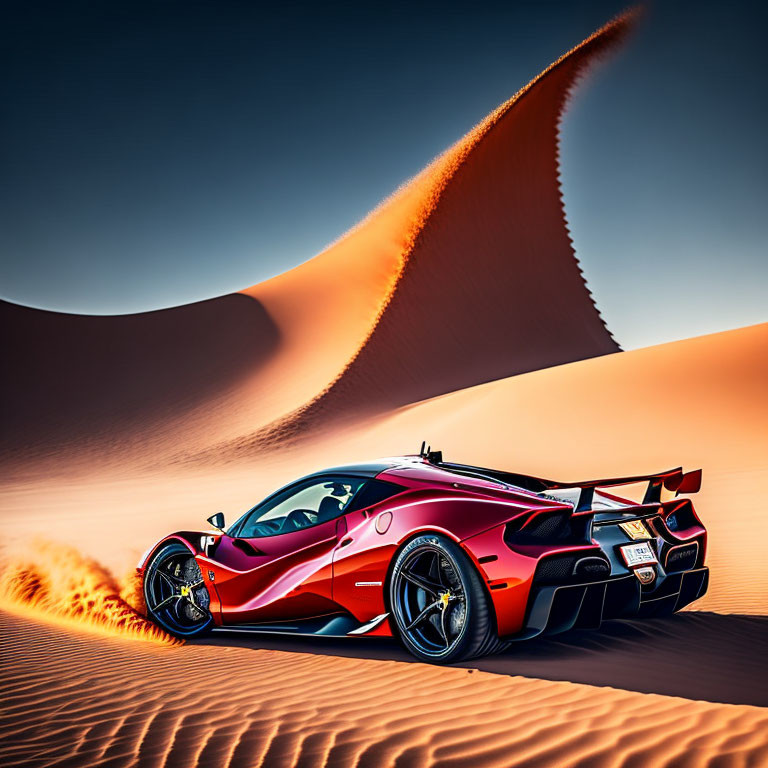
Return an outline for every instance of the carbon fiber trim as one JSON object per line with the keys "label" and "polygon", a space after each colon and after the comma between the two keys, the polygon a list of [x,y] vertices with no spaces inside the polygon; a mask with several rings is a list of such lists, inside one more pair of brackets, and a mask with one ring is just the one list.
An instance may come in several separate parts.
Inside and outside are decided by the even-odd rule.
{"label": "carbon fiber trim", "polygon": [[605,620],[667,614],[678,610],[702,596],[706,591],[708,585],[709,570],[705,567],[668,576],[663,585],[655,594],[642,592],[640,581],[632,574],[616,578],[587,583],[546,586],[532,590],[525,625],[520,633],[508,639],[521,640],[531,638],[541,634],[555,634],[577,628],[596,628]]}

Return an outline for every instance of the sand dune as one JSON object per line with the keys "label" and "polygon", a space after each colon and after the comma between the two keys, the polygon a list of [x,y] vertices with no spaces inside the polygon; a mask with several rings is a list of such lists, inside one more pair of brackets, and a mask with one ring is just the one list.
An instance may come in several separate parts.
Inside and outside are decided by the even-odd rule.
{"label": "sand dune", "polygon": [[[349,415],[352,410],[377,411],[494,379],[619,350],[604,325],[582,278],[565,224],[559,181],[558,151],[559,123],[571,90],[590,62],[625,33],[630,17],[611,23],[568,53],[489,116],[416,179],[407,190],[418,201],[397,280],[365,342],[331,386],[307,406],[275,424],[258,437],[285,440],[285,431],[306,430],[311,421]],[[365,224],[352,237],[366,237]]]}
{"label": "sand dune", "polygon": [[62,314],[21,307],[0,301],[0,329],[3,360],[8,375],[2,376],[2,432],[0,438],[0,457],[5,464],[94,447],[114,446],[123,449],[131,442],[152,442],[153,437],[175,431],[198,408],[203,407],[208,419],[216,418],[220,409],[231,405],[228,397],[236,386],[262,366],[279,345],[279,332],[259,302],[242,296],[234,295],[173,309],[128,316],[94,317]]}
{"label": "sand dune", "polygon": [[459,668],[439,668],[416,664],[233,647],[189,646],[165,648],[85,636],[0,615],[3,642],[0,731],[0,761],[7,766],[89,765],[320,766],[354,765],[367,766],[592,766],[599,768],[622,765],[729,766],[762,765],[768,760],[768,713],[764,708],[718,704],[569,683],[505,676]]}
{"label": "sand dune", "polygon": [[565,224],[558,175],[558,128],[569,94],[590,63],[623,35],[630,21],[627,17],[614,21],[572,50],[488,117],[327,251],[296,269],[242,293],[179,308],[124,317],[80,317],[0,304],[3,354],[16,374],[3,378],[1,397],[7,409],[2,448],[8,460],[55,455],[59,464],[87,451],[88,462],[145,457],[148,452],[219,459],[224,451],[244,452],[264,443],[281,442],[321,420],[345,418],[357,412],[377,412],[470,385],[619,350],[592,301],[578,267]]}

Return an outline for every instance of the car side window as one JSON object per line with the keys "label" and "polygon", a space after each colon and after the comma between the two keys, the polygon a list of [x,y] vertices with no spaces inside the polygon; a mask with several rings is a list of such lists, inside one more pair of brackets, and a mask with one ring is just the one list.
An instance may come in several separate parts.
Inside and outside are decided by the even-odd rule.
{"label": "car side window", "polygon": [[236,534],[243,538],[253,538],[283,534],[320,524],[336,517],[343,513],[356,493],[365,482],[364,478],[336,477],[314,478],[286,489],[255,508],[247,517]]}
{"label": "car side window", "polygon": [[408,489],[392,482],[375,479],[371,479],[364,484],[357,493],[353,499],[345,510],[347,513],[368,507],[373,506]]}

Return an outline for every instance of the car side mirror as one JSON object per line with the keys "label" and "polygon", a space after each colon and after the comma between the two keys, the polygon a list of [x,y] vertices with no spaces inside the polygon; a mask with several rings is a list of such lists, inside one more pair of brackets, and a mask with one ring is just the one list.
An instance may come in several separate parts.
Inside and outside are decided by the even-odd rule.
{"label": "car side mirror", "polygon": [[225,518],[223,512],[218,512],[208,518],[207,517],[207,521],[214,527],[224,532],[225,530]]}

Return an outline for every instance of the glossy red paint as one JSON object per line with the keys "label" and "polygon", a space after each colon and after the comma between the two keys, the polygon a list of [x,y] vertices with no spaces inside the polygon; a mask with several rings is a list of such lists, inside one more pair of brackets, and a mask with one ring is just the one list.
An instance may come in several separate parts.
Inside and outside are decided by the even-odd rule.
{"label": "glossy red paint", "polygon": [[217,594],[223,607],[220,618],[223,623],[251,623],[305,618],[331,612],[337,609],[332,600],[332,564],[334,550],[338,544],[337,521],[332,520],[320,525],[281,535],[243,540],[221,535],[216,548],[210,548],[210,553],[196,556],[202,572],[213,572]]}
{"label": "glossy red paint", "polygon": [[[196,557],[211,598],[211,610],[216,625],[253,624],[296,620],[341,613],[364,625],[390,611],[387,591],[391,567],[400,548],[416,535],[434,531],[450,538],[462,547],[482,578],[493,607],[500,637],[515,636],[524,626],[537,567],[547,555],[603,555],[608,551],[592,538],[577,542],[508,541],[506,534],[508,523],[524,534],[552,514],[590,525],[597,511],[574,512],[573,506],[510,484],[441,468],[418,456],[391,460],[383,470],[368,476],[398,485],[401,492],[372,506],[352,511],[323,523],[282,534],[243,539],[218,532],[178,532],[161,541],[140,565],[140,571],[159,545],[172,538],[184,542]],[[622,508],[647,517],[660,552],[694,540],[700,548],[700,565],[706,550],[706,534],[689,499],[640,506],[622,499],[628,506]],[[393,627],[386,618],[365,632],[373,636],[390,636]],[[680,519],[682,526],[673,532],[666,523],[674,512]]]}
{"label": "glossy red paint", "polygon": [[[534,574],[540,559],[548,554],[573,552],[588,555],[600,551],[596,545],[562,546],[522,546],[512,549],[504,541],[505,525],[498,525],[483,533],[462,541],[463,549],[469,554],[479,571],[484,576],[496,614],[499,636],[512,636],[521,629],[524,621]],[[496,559],[486,562],[480,562],[495,555]]]}

